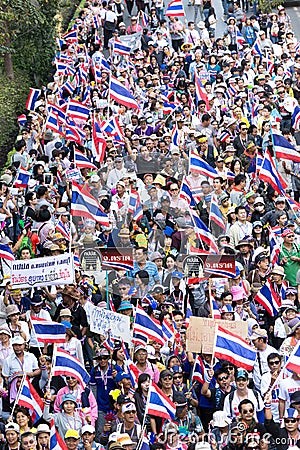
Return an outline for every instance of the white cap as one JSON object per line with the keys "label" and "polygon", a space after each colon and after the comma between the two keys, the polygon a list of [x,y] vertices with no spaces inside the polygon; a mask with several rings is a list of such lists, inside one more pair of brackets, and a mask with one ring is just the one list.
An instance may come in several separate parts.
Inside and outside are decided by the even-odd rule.
{"label": "white cap", "polygon": [[91,434],[95,433],[95,427],[91,425],[84,425],[81,430],[81,436],[86,432],[91,433]]}

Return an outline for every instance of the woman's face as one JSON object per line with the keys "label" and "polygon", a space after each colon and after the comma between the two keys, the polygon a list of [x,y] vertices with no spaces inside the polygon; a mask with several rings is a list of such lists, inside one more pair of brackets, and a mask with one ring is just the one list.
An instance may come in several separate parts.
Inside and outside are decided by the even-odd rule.
{"label": "woman's face", "polygon": [[169,257],[168,257],[166,261],[166,264],[167,268],[169,271],[174,269],[175,265],[175,262],[173,258]]}
{"label": "woman's face", "polygon": [[28,426],[29,420],[28,416],[27,416],[22,412],[18,412],[16,415],[16,421],[19,426],[24,429],[25,428]]}
{"label": "woman's face", "polygon": [[123,349],[121,349],[117,351],[117,357],[118,359],[123,361],[125,359],[125,355]]}
{"label": "woman's face", "polygon": [[147,392],[148,392],[148,391],[150,384],[150,378],[146,378],[148,379],[141,383],[141,385],[142,391]]}
{"label": "woman's face", "polygon": [[167,236],[165,238],[165,245],[168,247],[170,247],[172,243],[172,238]]}
{"label": "woman's face", "polygon": [[236,161],[234,165],[234,171],[240,171],[241,169],[241,165],[239,161]]}
{"label": "woman's face", "polygon": [[63,409],[65,412],[65,413],[69,414],[73,413],[75,409],[75,405],[73,401],[72,401],[66,400],[68,401],[65,401],[63,405]]}

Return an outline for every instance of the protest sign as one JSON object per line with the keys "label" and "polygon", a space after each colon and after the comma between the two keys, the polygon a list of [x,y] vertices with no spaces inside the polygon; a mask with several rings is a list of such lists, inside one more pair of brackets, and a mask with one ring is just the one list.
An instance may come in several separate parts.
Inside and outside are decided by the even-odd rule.
{"label": "protest sign", "polygon": [[189,326],[187,332],[187,350],[191,352],[210,354],[212,354],[215,334],[216,325],[220,325],[223,328],[234,333],[235,333],[245,339],[248,335],[248,329],[247,322],[243,321],[232,321],[217,319],[198,317],[191,316]]}
{"label": "protest sign", "polygon": [[14,289],[17,288],[24,288],[41,286],[70,284],[74,282],[73,254],[65,254],[61,255],[41,258],[37,258],[29,260],[16,260],[11,262],[11,283]]}
{"label": "protest sign", "polygon": [[130,325],[130,317],[108,310],[97,307],[93,309],[91,316],[90,330],[95,333],[107,336],[109,333],[115,337],[119,337],[129,344],[131,342]]}

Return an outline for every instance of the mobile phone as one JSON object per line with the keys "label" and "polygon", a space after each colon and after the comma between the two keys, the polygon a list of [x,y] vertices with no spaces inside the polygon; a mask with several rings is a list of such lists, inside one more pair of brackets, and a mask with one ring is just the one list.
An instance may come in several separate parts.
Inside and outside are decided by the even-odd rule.
{"label": "mobile phone", "polygon": [[51,174],[47,174],[49,173],[43,175],[44,177],[44,182],[47,186],[48,185],[52,184],[53,179],[53,175]]}

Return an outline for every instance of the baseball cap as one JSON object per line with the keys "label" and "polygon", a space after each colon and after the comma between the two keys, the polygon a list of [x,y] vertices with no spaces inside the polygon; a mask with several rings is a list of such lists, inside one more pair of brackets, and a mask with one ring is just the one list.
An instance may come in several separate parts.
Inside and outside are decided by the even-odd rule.
{"label": "baseball cap", "polygon": [[69,429],[65,434],[65,439],[72,438],[76,439],[76,440],[80,438],[78,431],[73,429]]}
{"label": "baseball cap", "polygon": [[9,431],[11,430],[17,432],[15,433],[20,433],[20,428],[18,424],[13,422],[12,422],[5,424],[5,432]]}
{"label": "baseball cap", "polygon": [[81,430],[81,435],[82,435],[86,432],[91,433],[91,434],[95,433],[95,427],[91,425],[84,425]]}
{"label": "baseball cap", "polygon": [[25,340],[20,336],[15,336],[15,337],[11,339],[11,345],[21,345],[25,343]]}
{"label": "baseball cap", "polygon": [[249,377],[248,372],[244,369],[238,369],[236,376],[236,379],[240,378],[244,378],[248,379]]}
{"label": "baseball cap", "polygon": [[134,403],[132,402],[128,403],[123,404],[122,409],[122,413],[134,411],[136,411],[136,407]]}

